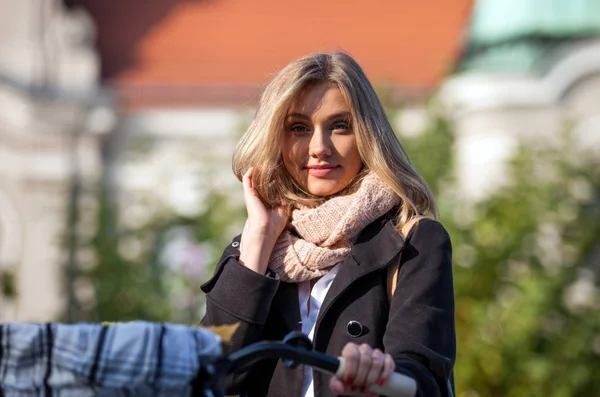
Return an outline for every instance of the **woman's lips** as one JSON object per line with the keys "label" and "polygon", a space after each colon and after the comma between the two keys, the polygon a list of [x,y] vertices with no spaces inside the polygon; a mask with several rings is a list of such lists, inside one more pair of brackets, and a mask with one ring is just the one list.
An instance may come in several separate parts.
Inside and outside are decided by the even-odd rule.
{"label": "woman's lips", "polygon": [[338,166],[330,166],[318,167],[314,167],[308,166],[310,167],[307,167],[309,175],[317,177],[323,177],[333,172],[339,168]]}

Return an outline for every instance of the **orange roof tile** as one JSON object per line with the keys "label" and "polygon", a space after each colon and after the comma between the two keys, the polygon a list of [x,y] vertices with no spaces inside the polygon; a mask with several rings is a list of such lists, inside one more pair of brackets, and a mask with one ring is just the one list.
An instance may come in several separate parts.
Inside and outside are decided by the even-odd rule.
{"label": "orange roof tile", "polygon": [[291,60],[307,53],[343,49],[356,57],[372,81],[407,88],[430,89],[445,75],[460,50],[472,0],[441,1],[437,0],[374,0],[369,2],[354,0],[310,0],[296,1],[274,0],[137,0],[117,1],[93,0],[70,0],[87,6],[98,26],[99,47],[103,60],[103,77],[119,87],[150,87],[174,90],[195,87],[243,86],[250,87],[265,83],[271,75]]}

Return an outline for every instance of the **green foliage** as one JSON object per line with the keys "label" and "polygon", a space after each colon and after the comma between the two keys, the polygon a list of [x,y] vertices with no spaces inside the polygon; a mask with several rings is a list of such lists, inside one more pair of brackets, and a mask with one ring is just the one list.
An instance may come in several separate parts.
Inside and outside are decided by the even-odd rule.
{"label": "green foliage", "polygon": [[414,138],[401,138],[415,166],[432,187],[437,197],[443,223],[449,231],[453,242],[454,252],[458,357],[455,371],[457,394],[467,396],[591,396],[600,389],[600,294],[598,286],[600,277],[600,160],[575,148],[567,133],[561,144],[553,147],[522,147],[509,166],[510,182],[482,201],[471,204],[459,200],[452,194],[458,190],[451,178],[452,164],[452,135],[447,123],[434,117],[427,131]]}
{"label": "green foliage", "polygon": [[[573,151],[568,140],[558,149],[521,149],[512,164],[512,176],[510,184],[475,207],[473,220],[467,227],[457,228],[454,237],[456,248],[457,327],[461,349],[457,381],[485,396],[505,395],[524,396],[534,393],[547,396],[588,396],[600,389],[600,358],[597,344],[600,333],[600,295],[598,291],[598,261],[600,237],[600,167],[592,162],[575,166],[568,160]],[[465,251],[470,258],[463,258]]]}
{"label": "green foliage", "polygon": [[453,171],[452,167],[454,155],[453,143],[454,139],[452,126],[448,120],[434,103],[429,110],[429,118],[426,127],[420,134],[415,137],[408,138],[400,137],[401,141],[410,158],[413,165],[428,184],[434,196],[437,197],[443,188],[453,182]]}
{"label": "green foliage", "polygon": [[[156,265],[155,241],[160,239],[161,229],[151,225],[147,229],[119,231],[116,208],[110,205],[109,197],[102,191],[100,197],[100,203],[97,220],[97,232],[90,243],[97,257],[97,262],[93,268],[86,272],[81,272],[89,277],[94,287],[96,304],[90,310],[82,313],[84,319],[94,321],[126,321],[138,319],[155,320],[162,320],[168,317],[168,309],[165,288],[162,282],[163,272],[161,268]],[[119,249],[120,242],[127,237],[147,237],[153,241],[138,261],[125,258]]]}
{"label": "green foliage", "polygon": [[[129,321],[139,319],[150,321],[166,321],[193,324],[199,321],[204,302],[199,286],[211,274],[217,255],[224,246],[230,242],[231,226],[241,219],[244,210],[234,205],[221,193],[212,193],[205,200],[204,210],[195,217],[181,216],[166,210],[152,210],[148,221],[137,227],[127,227],[122,225],[117,216],[117,209],[109,200],[109,196],[101,192],[99,196],[99,209],[97,215],[95,234],[91,240],[81,244],[80,249],[91,249],[96,259],[94,265],[78,271],[78,279],[88,279],[93,287],[95,299],[92,305],[78,304],[76,321]],[[174,251],[182,251],[183,259],[164,258],[164,253],[177,236],[186,238],[182,247],[175,247]],[[181,265],[171,263],[184,261]]]}

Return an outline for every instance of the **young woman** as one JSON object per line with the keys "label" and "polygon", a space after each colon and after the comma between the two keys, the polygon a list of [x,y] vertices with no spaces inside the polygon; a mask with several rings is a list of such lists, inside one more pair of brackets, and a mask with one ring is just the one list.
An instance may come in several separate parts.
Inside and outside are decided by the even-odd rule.
{"label": "young woman", "polygon": [[[290,396],[373,395],[367,390],[371,384],[384,383],[394,370],[416,379],[418,396],[447,396],[455,357],[454,305],[450,239],[442,225],[433,219],[437,211],[430,190],[414,169],[391,127],[376,93],[358,64],[346,53],[310,55],[292,62],[279,73],[266,88],[261,98],[255,119],[239,143],[233,158],[233,170],[242,183],[248,216],[244,231],[225,250],[217,266],[214,277],[201,288],[207,295],[206,325],[241,324],[228,348],[234,350],[260,340],[280,340],[290,331],[299,330],[310,336],[315,350],[334,356],[344,356],[347,362],[346,373],[339,379],[306,368],[290,369],[277,360],[263,362],[246,373],[233,376],[225,381],[227,393],[254,396]],[[395,282],[393,295],[387,288],[392,278]]]}

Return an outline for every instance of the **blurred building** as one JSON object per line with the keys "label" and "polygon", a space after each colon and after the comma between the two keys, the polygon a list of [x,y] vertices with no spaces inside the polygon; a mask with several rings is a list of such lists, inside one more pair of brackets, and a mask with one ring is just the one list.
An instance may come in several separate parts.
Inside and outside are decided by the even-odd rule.
{"label": "blurred building", "polygon": [[56,318],[63,308],[65,294],[59,281],[67,260],[61,239],[65,236],[68,203],[80,187],[77,181],[91,181],[100,171],[98,143],[103,133],[111,129],[112,98],[99,88],[99,58],[94,46],[95,28],[87,12],[66,10],[62,2],[29,0],[21,1],[3,0],[0,4],[0,261],[2,296],[0,303],[0,321],[15,320],[43,320]]}
{"label": "blurred building", "polygon": [[57,319],[73,293],[87,294],[84,287],[67,278],[77,291],[64,288],[61,281],[72,265],[84,261],[85,253],[71,249],[73,231],[81,232],[93,211],[94,194],[89,192],[103,174],[117,190],[124,224],[142,224],[150,213],[163,210],[190,215],[199,212],[203,194],[213,189],[240,189],[229,168],[233,146],[252,115],[261,89],[273,74],[292,59],[311,52],[345,50],[357,58],[373,81],[396,103],[419,103],[448,73],[461,49],[461,40],[472,0],[457,0],[452,2],[391,0],[369,3],[308,0],[304,2],[191,0],[130,0],[122,1],[90,0],[0,0],[0,191],[0,263],[4,291],[16,291],[16,296],[0,300],[0,320],[39,321]]}
{"label": "blurred building", "polygon": [[556,139],[565,128],[571,128],[581,148],[592,149],[600,156],[600,0],[545,1],[541,0],[478,0],[474,7],[468,39],[456,74],[445,81],[439,93],[448,106],[457,128],[457,175],[466,196],[476,199],[484,196],[498,187],[505,178],[504,164],[520,143],[550,142]]}

